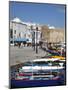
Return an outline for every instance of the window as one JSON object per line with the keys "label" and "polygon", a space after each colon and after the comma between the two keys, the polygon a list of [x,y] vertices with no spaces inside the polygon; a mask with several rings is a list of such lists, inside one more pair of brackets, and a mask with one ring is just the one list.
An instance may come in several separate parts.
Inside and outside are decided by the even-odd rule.
{"label": "window", "polygon": [[21,34],[19,32],[19,37],[21,37]]}
{"label": "window", "polygon": [[14,30],[14,34],[16,34],[16,30]]}
{"label": "window", "polygon": [[24,34],[24,37],[26,37],[26,34]]}
{"label": "window", "polygon": [[10,29],[10,38],[13,38],[13,31],[14,30]]}
{"label": "window", "polygon": [[32,35],[28,35],[29,39],[31,36]]}

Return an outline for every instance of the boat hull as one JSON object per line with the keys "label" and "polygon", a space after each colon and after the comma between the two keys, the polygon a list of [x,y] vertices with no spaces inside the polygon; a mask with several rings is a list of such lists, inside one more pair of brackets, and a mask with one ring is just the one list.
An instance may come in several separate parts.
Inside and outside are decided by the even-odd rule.
{"label": "boat hull", "polygon": [[29,80],[25,81],[21,80],[11,80],[11,87],[9,88],[21,88],[26,87],[24,88],[29,87],[38,87],[51,86],[55,86],[66,85],[64,82],[64,80]]}

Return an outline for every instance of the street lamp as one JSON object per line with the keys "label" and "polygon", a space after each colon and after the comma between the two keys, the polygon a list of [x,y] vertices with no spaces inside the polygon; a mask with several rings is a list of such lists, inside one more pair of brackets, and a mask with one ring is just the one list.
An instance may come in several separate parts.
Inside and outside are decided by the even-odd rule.
{"label": "street lamp", "polygon": [[32,31],[32,45],[34,52],[35,50],[35,33],[33,29],[33,28],[32,24],[30,28]]}
{"label": "street lamp", "polygon": [[12,20],[12,24],[13,36],[13,46],[14,44],[14,24]]}
{"label": "street lamp", "polygon": [[32,41],[33,45],[34,52],[35,50],[35,32],[33,30],[33,37],[32,35],[33,39],[32,38],[33,42]]}
{"label": "street lamp", "polygon": [[36,55],[38,52],[38,27],[36,27]]}

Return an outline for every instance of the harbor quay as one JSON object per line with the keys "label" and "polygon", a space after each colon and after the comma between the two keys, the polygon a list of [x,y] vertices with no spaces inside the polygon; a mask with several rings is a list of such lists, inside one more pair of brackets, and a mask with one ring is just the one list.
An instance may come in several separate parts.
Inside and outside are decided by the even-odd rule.
{"label": "harbor quay", "polygon": [[17,46],[10,46],[10,52],[11,50],[10,55],[10,63],[9,61],[10,65],[10,66],[14,65],[28,61],[31,61],[35,59],[41,59],[39,58],[43,57],[47,55],[47,53],[48,52],[44,51],[38,47],[38,51],[37,55],[35,50],[34,52],[34,48],[33,50],[32,45],[31,47],[29,46],[30,47],[24,46],[26,47],[22,46],[20,48]]}

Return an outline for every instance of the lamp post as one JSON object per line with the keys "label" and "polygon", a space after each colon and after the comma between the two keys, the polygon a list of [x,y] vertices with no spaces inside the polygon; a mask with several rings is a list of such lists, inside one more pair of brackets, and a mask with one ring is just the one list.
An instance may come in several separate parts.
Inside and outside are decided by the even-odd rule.
{"label": "lamp post", "polygon": [[33,28],[32,24],[30,29],[32,30],[32,45],[34,52],[35,50],[35,33],[33,29]]}
{"label": "lamp post", "polygon": [[12,24],[13,36],[13,46],[14,44],[14,25],[12,20]]}
{"label": "lamp post", "polygon": [[38,37],[38,27],[36,27],[36,55],[38,52],[38,39],[37,41]]}
{"label": "lamp post", "polygon": [[33,32],[33,46],[35,52],[35,32]]}

